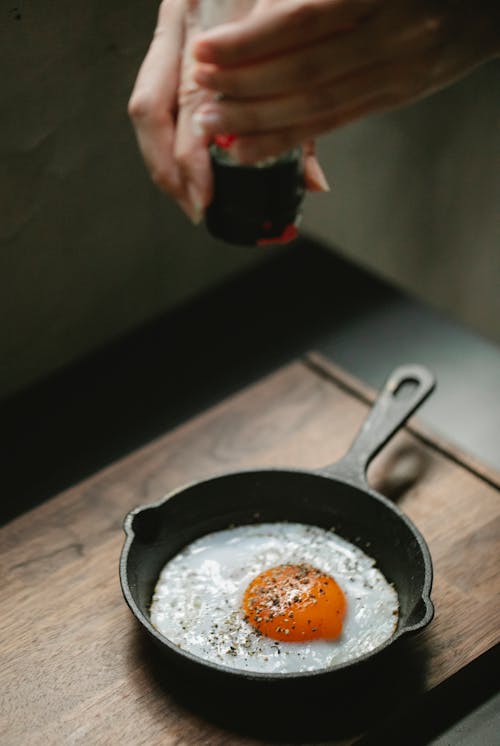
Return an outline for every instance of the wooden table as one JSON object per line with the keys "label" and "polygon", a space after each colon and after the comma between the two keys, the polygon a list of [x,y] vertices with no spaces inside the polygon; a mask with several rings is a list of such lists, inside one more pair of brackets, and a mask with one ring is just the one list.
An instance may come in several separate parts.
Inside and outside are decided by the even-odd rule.
{"label": "wooden table", "polygon": [[[269,742],[265,732],[240,734],[193,711],[175,691],[175,683],[158,675],[158,660],[123,601],[118,580],[118,561],[123,539],[121,525],[124,515],[135,505],[159,500],[168,491],[192,480],[241,467],[277,465],[319,468],[338,459],[346,450],[366,414],[372,393],[316,354],[294,362],[5,526],[0,533],[0,568],[2,579],[0,662],[0,742],[6,746],[33,744],[248,744]],[[500,508],[498,475],[449,448],[412,420],[379,455],[370,469],[370,484],[399,503],[424,534],[433,556],[435,575],[433,594],[437,614],[431,626],[412,643],[411,656],[419,661],[419,675],[413,686],[394,685],[387,709],[394,711],[448,679],[498,643],[499,538]],[[331,717],[323,743],[352,743],[355,734],[340,733]],[[362,729],[371,729],[388,713],[377,708]]]}

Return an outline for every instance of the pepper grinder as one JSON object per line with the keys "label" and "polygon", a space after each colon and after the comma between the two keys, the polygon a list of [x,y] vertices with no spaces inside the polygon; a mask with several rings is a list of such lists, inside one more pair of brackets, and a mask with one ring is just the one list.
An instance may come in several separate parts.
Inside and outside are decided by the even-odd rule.
{"label": "pepper grinder", "polygon": [[[297,236],[297,228],[301,215],[301,207],[305,191],[304,184],[301,147],[295,148],[273,158],[269,158],[252,165],[243,165],[236,162],[230,154],[230,147],[235,138],[232,134],[222,133],[215,137],[209,148],[214,182],[214,195],[205,215],[207,229],[215,237],[236,245],[254,246],[288,242]],[[255,0],[200,0],[201,25],[204,30],[226,22],[242,19],[251,9]]]}

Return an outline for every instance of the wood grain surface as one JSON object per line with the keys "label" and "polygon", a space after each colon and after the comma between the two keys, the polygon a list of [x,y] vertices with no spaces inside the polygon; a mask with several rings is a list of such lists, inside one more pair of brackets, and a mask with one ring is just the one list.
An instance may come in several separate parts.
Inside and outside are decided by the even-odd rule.
{"label": "wood grain surface", "polygon": [[[319,467],[337,460],[347,449],[368,410],[349,380],[316,359],[297,361],[5,526],[0,533],[0,569],[3,591],[0,606],[0,742],[6,746],[33,744],[186,744],[253,744],[272,741],[266,732],[234,727],[191,706],[175,691],[175,683],[158,675],[158,660],[122,599],[118,578],[118,561],[123,540],[122,521],[127,511],[138,504],[152,502],[186,482],[240,467],[273,465]],[[411,655],[419,661],[419,680],[411,692],[412,697],[435,687],[498,642],[500,511],[499,488],[444,452],[442,447],[405,429],[378,456],[369,471],[372,486],[395,500],[420,528],[430,547],[436,573],[432,597],[437,611],[432,624],[412,643]],[[322,736],[321,743],[352,743],[353,736],[340,733],[331,717],[328,732]],[[390,708],[404,704],[403,686],[394,688]]]}

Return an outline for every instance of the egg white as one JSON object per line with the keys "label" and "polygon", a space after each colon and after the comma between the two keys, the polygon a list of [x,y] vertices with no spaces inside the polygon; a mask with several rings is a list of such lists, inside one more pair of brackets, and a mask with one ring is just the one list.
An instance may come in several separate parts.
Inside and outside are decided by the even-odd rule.
{"label": "egg white", "polygon": [[[398,613],[398,594],[375,566],[375,561],[357,547],[333,532],[311,525],[281,522],[241,526],[208,534],[190,544],[164,566],[153,595],[150,613],[152,623],[157,630],[177,646],[205,660],[229,667],[248,671],[272,673],[309,672],[352,660],[374,649],[392,636],[397,625]],[[246,621],[241,607],[244,591],[252,579],[265,570],[278,565],[307,563],[334,577],[346,595],[347,609],[341,636],[335,641],[318,640],[292,643],[276,641],[261,635]]]}

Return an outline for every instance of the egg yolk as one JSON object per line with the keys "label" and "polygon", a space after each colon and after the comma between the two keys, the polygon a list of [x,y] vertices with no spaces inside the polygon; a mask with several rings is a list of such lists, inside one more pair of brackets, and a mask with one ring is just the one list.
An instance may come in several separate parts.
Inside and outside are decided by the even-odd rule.
{"label": "egg yolk", "polygon": [[262,634],[276,640],[290,642],[304,641],[318,639],[335,639],[341,634],[346,605],[344,593],[333,578],[308,564],[287,564],[274,567],[261,573],[252,580],[246,589],[243,600],[243,608],[246,620]]}

